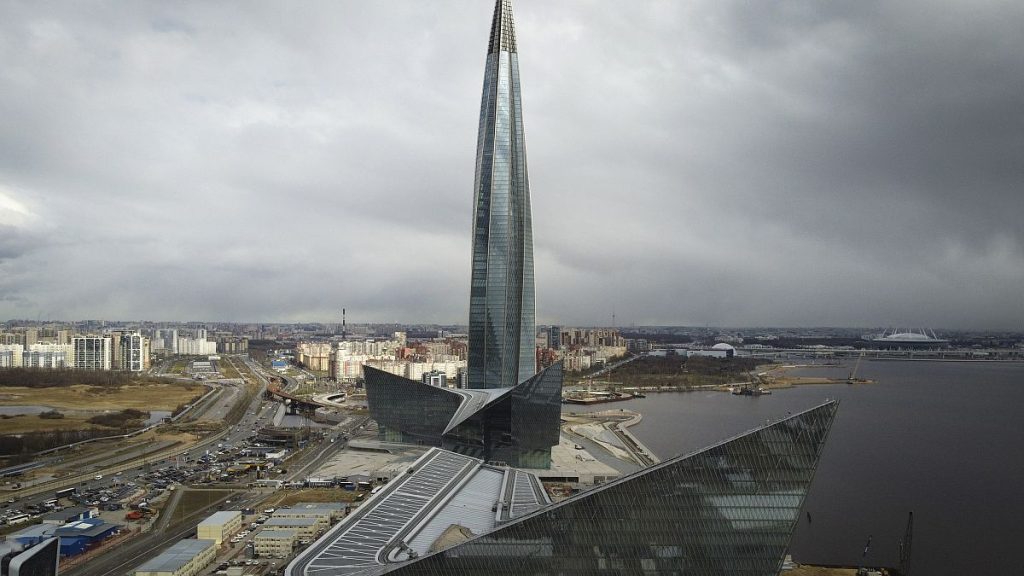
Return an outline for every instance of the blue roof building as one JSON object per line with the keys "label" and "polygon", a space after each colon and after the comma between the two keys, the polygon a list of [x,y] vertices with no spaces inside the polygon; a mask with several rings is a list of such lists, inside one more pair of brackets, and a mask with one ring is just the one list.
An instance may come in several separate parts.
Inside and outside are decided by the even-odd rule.
{"label": "blue roof building", "polygon": [[8,539],[16,541],[25,546],[31,546],[55,536],[60,537],[60,555],[65,556],[74,556],[83,552],[120,531],[121,525],[107,523],[99,518],[88,518],[81,520],[74,521],[64,525],[48,524],[38,524],[8,535]]}

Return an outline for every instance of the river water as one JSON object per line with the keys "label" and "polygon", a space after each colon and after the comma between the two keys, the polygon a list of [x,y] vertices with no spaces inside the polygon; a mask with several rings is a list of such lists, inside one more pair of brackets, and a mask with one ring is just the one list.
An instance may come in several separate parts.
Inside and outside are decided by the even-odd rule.
{"label": "river water", "polygon": [[[799,562],[841,565],[897,565],[898,541],[903,537],[908,512],[914,512],[912,573],[921,575],[970,574],[1024,574],[1024,372],[1024,364],[863,361],[857,376],[876,381],[872,384],[810,385],[775,391],[771,396],[743,397],[720,392],[661,393],[638,400],[573,409],[587,411],[620,408],[642,412],[644,420],[630,430],[662,459],[699,449],[791,413],[817,405],[828,398],[840,399],[840,408],[805,506],[812,519],[801,518],[790,550]],[[792,375],[844,377],[850,368],[808,368],[791,371]],[[861,555],[870,536],[872,542],[865,558]]]}

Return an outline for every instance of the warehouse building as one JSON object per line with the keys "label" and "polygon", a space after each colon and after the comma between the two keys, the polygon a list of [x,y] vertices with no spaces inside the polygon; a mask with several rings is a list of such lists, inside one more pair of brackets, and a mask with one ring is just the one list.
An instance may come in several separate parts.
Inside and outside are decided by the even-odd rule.
{"label": "warehouse building", "polygon": [[118,533],[120,525],[107,523],[99,518],[89,518],[81,520],[74,520],[62,525],[46,523],[34,525],[8,535],[7,539],[25,546],[31,546],[55,536],[60,536],[60,555],[65,556],[74,556],[98,545],[104,540]]}
{"label": "warehouse building", "polygon": [[164,552],[136,569],[133,576],[194,576],[198,574],[212,562],[216,554],[217,546],[215,540],[205,539],[185,539],[177,542]]}
{"label": "warehouse building", "polygon": [[217,547],[221,546],[224,541],[229,539],[231,535],[240,530],[242,523],[242,515],[240,511],[218,511],[199,523],[197,527],[197,538],[202,539],[210,539],[215,541]]}

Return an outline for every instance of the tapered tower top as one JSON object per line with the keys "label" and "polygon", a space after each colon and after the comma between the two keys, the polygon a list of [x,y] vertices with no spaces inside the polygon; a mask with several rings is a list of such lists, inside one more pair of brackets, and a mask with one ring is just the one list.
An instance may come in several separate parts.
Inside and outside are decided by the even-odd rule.
{"label": "tapered tower top", "polygon": [[517,51],[511,0],[497,0],[493,17],[488,54],[500,52],[505,52],[516,53]]}

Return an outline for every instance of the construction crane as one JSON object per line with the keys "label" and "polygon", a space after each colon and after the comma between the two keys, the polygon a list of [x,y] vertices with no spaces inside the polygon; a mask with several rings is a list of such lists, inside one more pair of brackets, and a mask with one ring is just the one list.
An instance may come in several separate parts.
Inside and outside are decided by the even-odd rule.
{"label": "construction crane", "polygon": [[909,576],[910,570],[912,542],[913,522],[913,513],[911,510],[908,515],[908,519],[903,539],[899,543],[899,571],[902,576]]}
{"label": "construction crane", "polygon": [[862,351],[858,357],[854,367],[849,376],[847,382],[851,384],[859,382],[864,382],[864,379],[857,379],[856,376],[861,362],[866,352]]}

